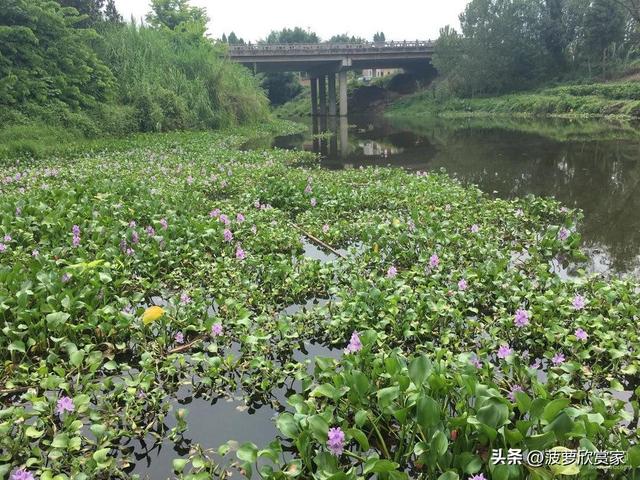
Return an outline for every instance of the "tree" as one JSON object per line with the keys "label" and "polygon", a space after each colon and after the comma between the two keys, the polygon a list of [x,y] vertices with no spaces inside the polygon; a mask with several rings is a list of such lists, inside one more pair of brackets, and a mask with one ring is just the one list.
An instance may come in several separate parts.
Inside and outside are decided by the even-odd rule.
{"label": "tree", "polygon": [[593,59],[601,59],[606,49],[613,44],[618,44],[624,42],[626,21],[624,12],[617,2],[613,0],[593,0],[585,15],[583,29],[584,53],[586,57]]}
{"label": "tree", "polygon": [[628,12],[628,13],[632,18],[636,24],[640,24],[640,0],[613,0],[617,5]]}
{"label": "tree", "polygon": [[96,26],[98,24],[103,21],[103,11],[105,0],[58,0],[58,2],[61,6],[75,8],[79,14],[86,17],[78,22],[78,26],[83,28]]}
{"label": "tree", "polygon": [[373,41],[377,43],[380,42],[385,42],[386,40],[386,38],[384,32],[376,32],[373,37]]}
{"label": "tree", "polygon": [[193,26],[201,28],[203,35],[206,30],[206,26],[208,19],[205,8],[189,6],[188,0],[151,0],[151,11],[146,17],[147,21],[156,28],[165,27],[171,30],[176,30],[180,25],[184,28],[189,24]]}
{"label": "tree", "polygon": [[366,40],[360,37],[350,36],[346,33],[344,34],[334,35],[329,39],[327,43],[349,43],[353,44],[366,43]]}
{"label": "tree", "polygon": [[240,38],[239,39],[233,31],[229,34],[228,41],[229,45],[244,45],[245,43],[244,39]]}
{"label": "tree", "polygon": [[285,28],[279,31],[272,31],[263,42],[271,44],[280,44],[303,43],[319,43],[320,39],[316,33],[305,30],[299,27],[295,27],[294,29]]}
{"label": "tree", "polygon": [[291,100],[301,93],[303,89],[298,79],[298,75],[290,72],[286,72],[284,73],[270,73],[265,75],[261,83],[262,88],[267,92],[267,95],[272,105],[281,105]]}
{"label": "tree", "polygon": [[104,19],[107,23],[119,25],[123,23],[123,18],[118,11],[115,4],[115,0],[107,0],[104,12]]}
{"label": "tree", "polygon": [[107,66],[98,59],[90,44],[96,37],[95,30],[79,28],[77,24],[84,19],[74,10],[48,0],[0,0],[0,105],[19,109],[29,105],[45,105],[75,109],[90,106],[109,97],[114,83],[113,75]]}
{"label": "tree", "polygon": [[221,42],[224,43],[228,43],[228,41],[227,37],[225,33],[223,33],[221,38]]}

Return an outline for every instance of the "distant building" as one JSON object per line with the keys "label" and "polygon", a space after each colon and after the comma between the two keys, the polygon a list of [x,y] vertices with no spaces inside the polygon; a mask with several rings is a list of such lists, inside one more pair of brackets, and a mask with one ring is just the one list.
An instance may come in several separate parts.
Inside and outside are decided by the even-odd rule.
{"label": "distant building", "polygon": [[375,78],[379,78],[397,74],[403,72],[403,70],[398,68],[392,69],[386,68],[388,69],[364,69],[362,76],[366,81],[371,80]]}

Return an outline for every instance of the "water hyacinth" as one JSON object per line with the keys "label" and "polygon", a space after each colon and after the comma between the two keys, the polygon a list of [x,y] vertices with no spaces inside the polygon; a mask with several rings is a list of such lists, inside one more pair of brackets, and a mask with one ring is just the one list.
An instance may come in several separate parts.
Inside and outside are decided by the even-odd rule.
{"label": "water hyacinth", "polygon": [[576,294],[572,302],[572,307],[577,311],[584,309],[585,305],[586,305],[586,301],[584,297],[578,294]]}
{"label": "water hyacinth", "polygon": [[149,237],[155,236],[155,231],[153,227],[152,226],[148,226],[146,229],[146,232]]}
{"label": "water hyacinth", "polygon": [[62,396],[57,402],[56,408],[56,412],[59,416],[66,412],[72,412],[76,409],[72,399],[67,396]]}
{"label": "water hyacinth", "polygon": [[243,223],[245,220],[245,218],[243,214],[242,213],[238,213],[236,217],[236,221],[239,223]]}
{"label": "water hyacinth", "polygon": [[486,480],[488,479],[484,476],[485,475],[481,473],[479,474],[473,475],[468,478],[468,480]]}
{"label": "water hyacinth", "polygon": [[244,260],[246,257],[246,253],[242,248],[241,246],[237,246],[236,251],[236,259],[240,260]]}
{"label": "water hyacinth", "polygon": [[218,323],[212,325],[211,330],[211,335],[214,337],[222,336],[223,334],[223,328],[222,324]]}
{"label": "water hyacinth", "polygon": [[461,291],[465,291],[468,287],[467,281],[465,279],[461,279],[458,283],[458,289]]}
{"label": "water hyacinth", "polygon": [[183,344],[184,342],[184,334],[181,332],[177,332],[174,337],[175,342],[178,344]]}
{"label": "water hyacinth", "polygon": [[224,240],[227,242],[231,242],[233,239],[233,235],[230,229],[225,229],[223,233]]}
{"label": "water hyacinth", "polygon": [[392,278],[396,277],[397,273],[397,271],[396,267],[392,265],[393,266],[390,266],[387,272],[387,278]]}
{"label": "water hyacinth", "polygon": [[332,455],[339,456],[343,454],[345,442],[345,435],[340,427],[329,428],[328,435],[327,446]]}
{"label": "water hyacinth", "polygon": [[322,228],[323,233],[326,234],[328,233],[330,228],[328,224],[324,224]]}
{"label": "water hyacinth", "polygon": [[62,284],[63,283],[68,283],[71,279],[71,275],[67,273],[64,273],[61,277]]}
{"label": "water hyacinth", "polygon": [[558,366],[564,363],[565,361],[565,357],[563,353],[559,352],[552,357],[552,363],[556,366]]}
{"label": "water hyacinth", "polygon": [[348,345],[345,350],[345,354],[352,354],[357,352],[361,350],[363,346],[360,340],[358,332],[354,331],[351,336],[350,341]]}
{"label": "water hyacinth", "polygon": [[510,348],[508,344],[502,344],[499,348],[497,354],[498,358],[503,359],[504,359],[513,354],[513,350]]}
{"label": "water hyacinth", "polygon": [[139,238],[139,234],[135,231],[133,231],[131,237],[131,242],[134,244],[138,244],[140,240]]}
{"label": "water hyacinth", "polygon": [[213,210],[209,213],[209,216],[212,218],[217,218],[219,217],[221,213],[220,209],[217,209],[217,208]]}
{"label": "water hyacinth", "polygon": [[516,393],[518,392],[522,392],[525,390],[519,385],[514,385],[511,390],[508,396],[512,403],[516,401]]}
{"label": "water hyacinth", "polygon": [[35,478],[32,473],[27,470],[23,468],[15,470],[10,474],[9,480],[35,480]]}
{"label": "water hyacinth", "polygon": [[474,234],[479,232],[480,228],[477,224],[473,224],[470,228],[471,233],[475,233]]}
{"label": "water hyacinth", "polygon": [[317,201],[315,197],[310,199],[310,204],[312,207],[316,207],[317,203]]}
{"label": "water hyacinth", "polygon": [[191,303],[192,300],[190,296],[185,292],[183,292],[180,296],[180,302],[182,305],[186,305],[190,303]]}
{"label": "water hyacinth", "polygon": [[429,262],[429,266],[432,268],[436,268],[439,266],[440,262],[440,260],[437,254],[433,254],[430,258]]}
{"label": "water hyacinth", "polygon": [[219,221],[223,223],[226,226],[230,225],[231,222],[229,218],[226,214],[221,214],[219,217]]}
{"label": "water hyacinth", "polygon": [[167,230],[168,228],[168,221],[164,218],[163,217],[160,221],[160,224],[163,230]]}
{"label": "water hyacinth", "polygon": [[514,316],[514,321],[515,325],[519,328],[526,326],[530,323],[529,316],[528,312],[526,310],[522,309],[518,309],[515,315]]}
{"label": "water hyacinth", "polygon": [[574,333],[576,337],[579,341],[586,342],[588,338],[588,335],[586,331],[581,328],[577,328]]}
{"label": "water hyacinth", "polygon": [[6,251],[7,250],[7,246],[3,243],[0,243],[0,253],[2,253]]}
{"label": "water hyacinth", "polygon": [[563,227],[558,231],[558,239],[562,241],[564,241],[568,239],[569,237],[571,232],[567,229]]}
{"label": "water hyacinth", "polygon": [[12,239],[11,235],[7,234],[4,237],[4,243],[11,243]]}
{"label": "water hyacinth", "polygon": [[476,354],[473,354],[471,357],[470,362],[472,365],[478,369],[482,368],[483,365],[482,362]]}

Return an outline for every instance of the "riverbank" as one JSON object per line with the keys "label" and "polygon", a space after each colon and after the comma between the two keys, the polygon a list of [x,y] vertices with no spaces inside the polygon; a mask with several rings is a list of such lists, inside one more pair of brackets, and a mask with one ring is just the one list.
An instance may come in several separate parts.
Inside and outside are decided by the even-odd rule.
{"label": "riverbank", "polygon": [[[38,477],[130,478],[132,472],[157,478],[227,478],[227,470],[241,470],[248,478],[258,468],[263,478],[332,476],[352,469],[358,476],[386,472],[407,480],[407,471],[456,479],[481,472],[494,478],[526,474],[524,466],[490,465],[481,452],[491,448],[550,448],[574,444],[574,437],[599,450],[629,450],[629,466],[640,466],[635,418],[610,390],[626,390],[625,399],[637,406],[638,338],[639,299],[636,282],[582,277],[577,281],[562,281],[548,266],[559,258],[580,257],[579,213],[554,200],[536,197],[497,199],[447,176],[387,168],[325,170],[309,152],[244,148],[259,129],[138,136],[55,158],[9,165],[0,188],[0,303],[2,307],[0,447],[4,454],[0,475],[26,470]],[[612,470],[612,478],[622,478],[627,468]],[[595,467],[586,465],[581,472],[595,476]]]}
{"label": "riverbank", "polygon": [[636,82],[606,83],[560,86],[536,91],[493,97],[465,99],[452,97],[439,98],[435,90],[428,90],[398,100],[387,109],[387,115],[399,117],[415,117],[430,116],[435,114],[445,116],[553,116],[570,118],[602,117],[628,119],[640,119],[640,82]]}

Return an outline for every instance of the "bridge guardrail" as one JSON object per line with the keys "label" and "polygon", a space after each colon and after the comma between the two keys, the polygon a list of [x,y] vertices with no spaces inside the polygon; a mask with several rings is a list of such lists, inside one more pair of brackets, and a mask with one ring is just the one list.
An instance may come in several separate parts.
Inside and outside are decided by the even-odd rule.
{"label": "bridge guardrail", "polygon": [[229,49],[230,56],[248,56],[278,54],[290,54],[316,52],[319,53],[340,53],[369,52],[373,53],[377,52],[394,51],[411,51],[429,49],[434,48],[434,42],[430,41],[415,41],[363,43],[327,44],[264,44],[232,45]]}

